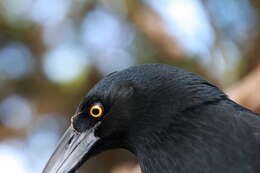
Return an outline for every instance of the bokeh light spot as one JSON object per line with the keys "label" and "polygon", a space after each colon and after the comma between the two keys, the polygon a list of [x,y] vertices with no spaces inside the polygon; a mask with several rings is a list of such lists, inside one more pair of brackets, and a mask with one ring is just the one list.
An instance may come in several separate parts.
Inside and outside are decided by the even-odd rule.
{"label": "bokeh light spot", "polygon": [[33,61],[32,56],[30,51],[24,44],[18,43],[12,43],[1,49],[0,50],[0,79],[4,80],[11,79],[18,79],[29,74],[32,70],[33,66]]}
{"label": "bokeh light spot", "polygon": [[[33,0],[18,0],[20,1],[14,0],[4,0],[0,1],[0,7],[2,4],[3,8],[3,11],[0,12],[1,13],[5,16],[8,22],[14,25],[18,23],[16,22],[20,22],[26,20],[30,20],[30,11],[32,4]],[[23,23],[24,25],[24,22]]]}
{"label": "bokeh light spot", "polygon": [[177,38],[180,44],[187,52],[187,54],[193,55],[195,54],[204,55],[208,53],[209,49],[214,43],[215,38],[214,32],[211,27],[208,17],[203,6],[199,0],[167,0],[162,3],[160,2],[162,1],[150,0],[145,1],[154,9],[160,14],[166,25],[167,31],[168,29],[169,34]]}
{"label": "bokeh light spot", "polygon": [[0,164],[1,162],[0,172],[17,173],[27,173],[26,169],[25,164],[26,159],[24,153],[23,153],[18,149],[14,147],[11,147],[7,145],[1,143],[0,146]]}
{"label": "bokeh light spot", "polygon": [[96,65],[103,74],[105,75],[114,71],[118,71],[128,67],[132,65],[134,65],[135,62],[128,52],[122,49],[109,49],[111,50],[107,50],[101,53],[97,56],[96,55],[95,61]]}
{"label": "bokeh light spot", "polygon": [[48,79],[49,79],[54,82],[61,83],[65,83],[70,82],[74,80],[87,69],[87,67],[89,64],[89,60],[87,55],[84,50],[79,47],[75,45],[62,45],[55,48],[52,50],[45,56],[43,64],[44,66],[44,71]]}
{"label": "bokeh light spot", "polygon": [[0,118],[3,124],[7,126],[8,127],[15,129],[20,129],[28,127],[29,123],[31,122],[32,116],[32,107],[28,100],[20,96],[9,96],[0,103]]}
{"label": "bokeh light spot", "polygon": [[[33,169],[32,173],[36,172],[40,172],[43,170],[44,166],[47,162],[51,154],[55,148],[60,137],[61,133],[63,133],[64,128],[62,125],[64,122],[64,116],[49,114],[43,114],[45,115],[40,115],[38,119],[34,123],[27,140],[28,153],[27,155],[32,164],[31,168],[33,168]],[[41,159],[39,159],[39,154],[41,157]]]}
{"label": "bokeh light spot", "polygon": [[121,48],[130,46],[133,40],[135,35],[134,31],[127,23],[113,15],[104,9],[100,7],[97,7],[91,12],[87,14],[82,23],[82,36],[84,45],[90,50],[94,51],[99,51],[113,47],[116,48],[121,47]]}
{"label": "bokeh light spot", "polygon": [[36,0],[33,5],[31,12],[32,20],[37,22],[37,23],[41,24],[46,27],[50,27],[51,26],[56,25],[62,21],[64,19],[68,12],[70,5],[70,1],[66,0]]}

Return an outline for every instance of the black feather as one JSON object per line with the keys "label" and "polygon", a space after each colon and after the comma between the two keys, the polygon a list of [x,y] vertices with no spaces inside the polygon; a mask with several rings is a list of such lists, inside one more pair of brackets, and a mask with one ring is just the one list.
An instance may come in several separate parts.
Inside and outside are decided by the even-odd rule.
{"label": "black feather", "polygon": [[87,102],[97,99],[102,101],[107,109],[107,113],[102,120],[101,124],[96,133],[101,139],[92,150],[89,157],[105,150],[113,148],[126,148],[136,155],[141,166],[142,173],[260,173],[260,121],[256,114],[244,108],[230,100],[220,89],[198,76],[194,74],[178,68],[165,65],[155,64],[132,67],[125,70],[113,73],[106,77],[91,90],[83,101],[79,109],[84,109]]}

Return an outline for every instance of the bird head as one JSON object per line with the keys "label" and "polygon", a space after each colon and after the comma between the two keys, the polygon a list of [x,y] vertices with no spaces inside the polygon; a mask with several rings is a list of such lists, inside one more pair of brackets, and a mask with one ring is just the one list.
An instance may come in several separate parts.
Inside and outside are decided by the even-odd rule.
{"label": "bird head", "polygon": [[217,88],[198,76],[186,71],[171,66],[155,64],[131,67],[122,71],[112,73],[104,78],[91,89],[80,103],[75,114],[71,119],[71,125],[63,136],[57,148],[48,162],[43,172],[46,173],[56,173],[73,172],[92,156],[109,149],[118,148],[124,148],[136,154],[138,149],[151,144],[150,137],[159,140],[164,140],[162,135],[171,124],[180,120],[181,114],[184,110],[201,104],[219,99],[223,96]]}

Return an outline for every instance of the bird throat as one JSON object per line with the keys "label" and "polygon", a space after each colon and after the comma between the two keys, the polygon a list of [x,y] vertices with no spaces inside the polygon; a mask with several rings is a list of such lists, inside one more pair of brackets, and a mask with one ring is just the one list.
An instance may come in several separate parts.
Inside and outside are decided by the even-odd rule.
{"label": "bird throat", "polygon": [[[220,172],[227,173],[229,169],[231,170],[235,170],[240,167],[234,165],[242,165],[244,161],[243,158],[240,158],[241,153],[232,152],[229,147],[223,144],[222,148],[216,148],[208,146],[208,144],[202,142],[202,143],[193,144],[187,141],[187,143],[174,146],[169,143],[161,144],[157,146],[150,147],[146,147],[141,150],[137,152],[138,161],[140,165],[142,173],[204,173],[216,173]],[[226,158],[234,159],[229,162]],[[218,170],[214,170],[214,168],[218,168]],[[236,171],[240,173],[239,170]]]}
{"label": "bird throat", "polygon": [[[179,147],[173,148],[175,147],[169,144],[160,144],[160,146],[148,147],[142,149],[142,151],[138,152],[137,153],[138,160],[142,171],[142,173],[188,173],[192,172],[197,173],[203,165],[205,157],[199,157],[198,155],[197,157],[193,147],[186,145],[181,146],[183,147]],[[197,152],[199,152],[197,148]]]}

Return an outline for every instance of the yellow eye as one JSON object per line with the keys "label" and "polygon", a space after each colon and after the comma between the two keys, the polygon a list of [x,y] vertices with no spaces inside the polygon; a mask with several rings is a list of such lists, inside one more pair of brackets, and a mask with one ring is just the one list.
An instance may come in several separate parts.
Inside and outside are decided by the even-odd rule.
{"label": "yellow eye", "polygon": [[104,110],[103,106],[99,103],[95,103],[97,104],[92,105],[89,112],[92,117],[97,118],[103,115],[104,114]]}

